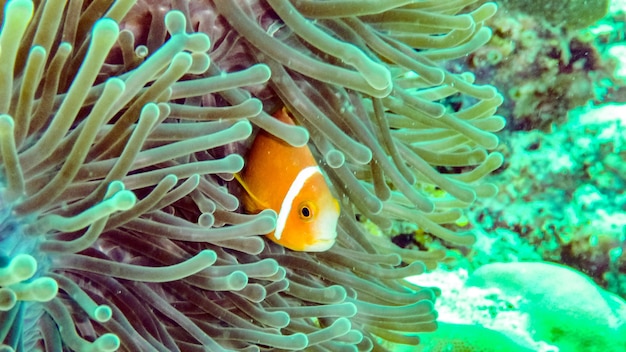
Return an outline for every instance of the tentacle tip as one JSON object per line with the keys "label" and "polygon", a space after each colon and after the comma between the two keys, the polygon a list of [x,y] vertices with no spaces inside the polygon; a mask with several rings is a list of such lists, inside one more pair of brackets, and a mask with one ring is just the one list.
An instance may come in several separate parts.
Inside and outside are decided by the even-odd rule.
{"label": "tentacle tip", "polygon": [[259,77],[260,80],[267,81],[271,78],[271,70],[269,66],[265,64],[257,64],[253,66],[254,69],[258,71]]}
{"label": "tentacle tip", "polygon": [[116,181],[112,181],[107,187],[107,190],[104,199],[108,199],[112,197],[119,192],[125,189],[124,183],[118,180],[114,180]]}
{"label": "tentacle tip", "polygon": [[390,93],[393,86],[393,82],[390,70],[384,65],[377,63],[372,63],[370,66],[368,71],[364,73],[364,77],[370,86],[375,89],[382,92],[387,92],[387,96]]}
{"label": "tentacle tip", "polygon": [[235,291],[240,291],[244,289],[248,283],[248,277],[244,272],[240,271],[234,271],[226,278],[227,280],[229,289]]}
{"label": "tentacle tip", "polygon": [[[9,269],[7,274],[15,278],[16,281],[5,283],[6,285],[13,283],[29,279],[34,275],[37,270],[38,265],[36,259],[32,256],[28,254],[19,254],[12,259],[9,265]],[[2,276],[0,273],[0,281],[5,281]]]}
{"label": "tentacle tip", "polygon": [[207,71],[211,63],[210,56],[203,52],[198,53],[192,53],[192,64],[188,71],[189,74],[201,74]]}
{"label": "tentacle tip", "polygon": [[0,312],[6,312],[12,309],[17,304],[18,298],[14,291],[8,288],[0,288]]}
{"label": "tentacle tip", "polygon": [[110,306],[106,305],[101,305],[97,307],[96,308],[93,315],[96,321],[103,323],[108,322],[112,317],[112,310]]}
{"label": "tentacle tip", "polygon": [[215,251],[206,249],[201,251],[198,255],[198,257],[206,262],[206,267],[213,265],[217,259],[217,255]]}
{"label": "tentacle tip", "polygon": [[93,346],[96,351],[107,352],[117,351],[119,348],[121,343],[119,337],[115,334],[110,333],[106,333],[98,338],[93,342]]}
{"label": "tentacle tip", "polygon": [[14,120],[10,115],[6,114],[0,114],[0,133],[6,134],[12,132],[14,128]]}
{"label": "tentacle tip", "polygon": [[112,200],[115,204],[116,210],[123,211],[131,209],[135,205],[137,201],[135,194],[132,191],[124,190],[117,193],[113,196]]}
{"label": "tentacle tip", "polygon": [[170,34],[172,36],[179,34],[185,34],[186,22],[185,15],[181,12],[177,10],[169,11],[165,16],[165,25],[167,30]]}
{"label": "tentacle tip", "polygon": [[229,163],[228,171],[227,172],[231,173],[235,173],[239,172],[243,169],[244,165],[244,161],[243,157],[237,154],[231,154],[224,158],[225,162]]}
{"label": "tentacle tip", "polygon": [[95,23],[93,27],[93,37],[95,42],[106,39],[107,42],[111,42],[111,46],[117,38],[119,34],[120,29],[118,24],[115,20],[108,18],[102,18]]}
{"label": "tentacle tip", "polygon": [[206,34],[202,33],[194,33],[188,35],[187,43],[186,48],[190,51],[196,53],[202,53],[207,52],[210,48],[211,44],[210,39]]}
{"label": "tentacle tip", "polygon": [[34,12],[34,6],[33,1],[27,0],[16,0],[10,1],[7,5],[6,12],[12,16],[19,16],[23,18],[25,17],[29,22]]}
{"label": "tentacle tip", "polygon": [[47,277],[37,278],[33,283],[33,291],[35,300],[39,302],[47,302],[52,300],[57,296],[59,287],[57,281],[51,278]]}
{"label": "tentacle tip", "polygon": [[252,133],[253,129],[252,128],[252,124],[247,120],[241,120],[234,124],[232,127],[237,133],[236,133],[242,140],[250,137]]}

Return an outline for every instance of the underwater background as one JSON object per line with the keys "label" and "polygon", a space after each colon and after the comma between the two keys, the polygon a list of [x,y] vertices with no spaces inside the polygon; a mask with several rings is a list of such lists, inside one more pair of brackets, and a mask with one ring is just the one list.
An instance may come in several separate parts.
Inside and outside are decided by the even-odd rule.
{"label": "underwater background", "polygon": [[[4,0],[0,36],[0,352],[25,351],[471,351],[561,351],[565,352],[626,351],[626,130],[626,3],[621,1],[345,0],[179,0],[58,0],[40,1]],[[257,134],[268,133],[288,147],[309,147],[340,207],[335,246],[322,252],[292,251],[265,238],[279,223],[277,211],[267,209],[252,215],[242,207],[245,190],[235,176],[243,170]],[[283,170],[268,169],[257,173],[273,194],[284,186]],[[285,108],[296,124],[284,124],[271,116]]]}
{"label": "underwater background", "polygon": [[442,298],[436,305],[439,316],[439,330],[426,338],[433,347],[423,347],[425,351],[620,351],[626,350],[624,330],[626,288],[625,281],[626,197],[624,193],[626,171],[624,167],[626,132],[623,126],[626,114],[624,91],[624,3],[620,1],[560,2],[504,1],[497,15],[487,22],[495,32],[490,42],[463,61],[477,73],[477,81],[492,82],[506,98],[498,111],[508,119],[498,148],[505,156],[504,166],[485,178],[499,185],[498,195],[470,208],[468,223],[477,230],[478,241],[471,249],[458,248],[457,261],[444,269],[413,279],[418,283],[442,287]]}

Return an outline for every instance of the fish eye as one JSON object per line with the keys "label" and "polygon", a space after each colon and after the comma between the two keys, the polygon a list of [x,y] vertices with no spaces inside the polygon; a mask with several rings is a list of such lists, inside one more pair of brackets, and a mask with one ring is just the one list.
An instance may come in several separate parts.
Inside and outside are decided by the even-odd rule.
{"label": "fish eye", "polygon": [[304,202],[300,204],[299,209],[299,215],[301,219],[306,220],[311,220],[313,217],[313,205],[309,202]]}

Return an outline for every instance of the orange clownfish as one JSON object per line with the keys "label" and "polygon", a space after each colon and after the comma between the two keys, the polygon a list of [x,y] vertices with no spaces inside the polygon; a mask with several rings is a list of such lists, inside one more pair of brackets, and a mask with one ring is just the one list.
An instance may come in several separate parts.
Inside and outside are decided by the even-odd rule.
{"label": "orange clownfish", "polygon": [[[260,131],[251,145],[244,168],[236,177],[245,191],[242,201],[245,211],[255,213],[268,208],[276,211],[278,215],[276,229],[267,235],[269,239],[291,250],[316,252],[328,250],[335,242],[337,234],[336,228],[340,210],[338,201],[334,198],[320,169],[307,146],[294,147],[264,131]],[[273,116],[281,121],[293,125],[293,121],[284,108]]]}

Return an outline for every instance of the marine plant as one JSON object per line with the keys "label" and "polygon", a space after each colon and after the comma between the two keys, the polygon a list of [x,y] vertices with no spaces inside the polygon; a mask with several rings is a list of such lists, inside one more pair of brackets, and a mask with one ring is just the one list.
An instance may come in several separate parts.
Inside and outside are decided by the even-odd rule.
{"label": "marine plant", "polygon": [[[492,2],[467,10],[474,0],[439,1],[214,1],[169,3],[97,0],[92,2],[11,0],[4,4],[0,49],[0,188],[0,350],[180,351],[219,350],[257,351],[262,349],[359,350],[384,349],[383,340],[417,345],[416,333],[436,328],[433,304],[437,290],[419,287],[402,280],[433,266],[445,256],[442,251],[423,252],[395,247],[386,238],[370,235],[356,220],[357,215],[388,229],[391,218],[415,222],[423,231],[450,242],[467,245],[473,243],[473,235],[444,227],[461,217],[461,207],[495,193],[495,187],[478,181],[502,163],[500,154],[487,152],[499,142],[493,133],[503,127],[503,119],[493,114],[502,99],[492,86],[474,86],[472,74],[450,74],[436,63],[468,54],[490,39],[490,31],[482,25],[497,9]],[[258,127],[294,145],[304,145],[308,139],[342,205],[337,244],[328,251],[315,254],[289,251],[258,236],[274,229],[276,213],[242,214],[232,176],[243,167],[246,142]],[[279,106],[287,106],[300,125],[284,125],[267,114]],[[428,190],[437,186],[446,196],[434,198]],[[453,108],[446,101],[459,96],[464,103]]]}

